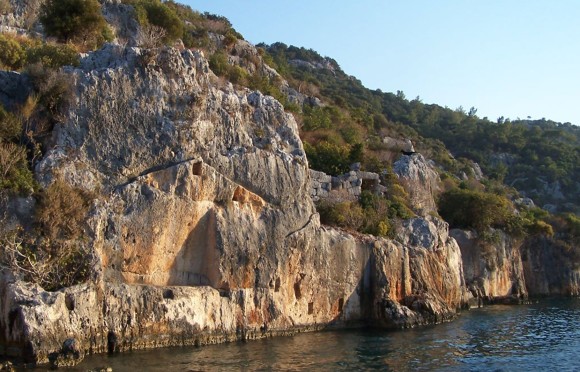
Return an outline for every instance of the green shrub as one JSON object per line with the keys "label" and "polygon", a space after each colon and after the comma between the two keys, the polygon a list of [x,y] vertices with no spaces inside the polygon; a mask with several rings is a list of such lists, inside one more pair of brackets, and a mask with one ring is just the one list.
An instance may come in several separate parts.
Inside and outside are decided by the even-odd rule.
{"label": "green shrub", "polygon": [[112,34],[101,12],[101,7],[98,0],[47,0],[41,6],[39,19],[46,31],[47,35],[56,37],[61,41],[67,42],[71,41],[90,49],[100,47],[104,42],[112,39]]}
{"label": "green shrub", "polygon": [[227,55],[222,51],[218,51],[210,56],[209,60],[209,64],[210,68],[216,75],[226,77],[229,69],[229,65],[227,59]]}
{"label": "green shrub", "polygon": [[21,120],[13,114],[6,111],[0,104],[0,190],[7,190],[13,193],[20,194],[29,194],[34,191],[36,185],[34,181],[33,175],[28,166],[27,149],[19,143],[22,135]]}
{"label": "green shrub", "polygon": [[40,63],[28,65],[27,72],[30,77],[32,82],[40,103],[47,111],[45,118],[51,121],[57,121],[62,112],[69,104],[73,96],[73,92],[70,77],[60,71],[47,67]]}
{"label": "green shrub", "polygon": [[539,220],[533,222],[527,226],[528,232],[533,235],[542,235],[550,237],[554,237],[554,231],[552,226],[544,221]]}
{"label": "green shrub", "polygon": [[229,68],[228,75],[228,80],[234,84],[238,84],[242,85],[246,83],[248,76],[248,74],[242,67],[238,66],[232,66]]}
{"label": "green shrub", "polygon": [[579,218],[576,214],[569,213],[565,215],[565,220],[568,226],[569,233],[576,237],[580,237],[580,216]]}
{"label": "green shrub", "polygon": [[313,131],[319,129],[327,129],[331,127],[332,123],[331,118],[329,112],[322,107],[318,107],[304,106],[304,123],[302,129],[306,131]]}
{"label": "green shrub", "polygon": [[178,39],[183,37],[184,31],[184,27],[183,22],[173,8],[157,0],[139,0],[130,2],[135,8],[138,21],[142,27],[150,24],[160,27],[165,30],[166,34],[163,40],[166,43],[170,43]]}
{"label": "green shrub", "polygon": [[40,63],[46,67],[57,68],[68,65],[76,67],[80,65],[80,58],[78,53],[71,45],[65,44],[43,44],[38,46],[30,48],[27,52],[27,59],[29,64]]}
{"label": "green shrub", "polygon": [[225,33],[223,42],[225,46],[231,46],[235,44],[236,43],[238,39],[236,33],[232,30],[230,29]]}
{"label": "green shrub", "polygon": [[352,201],[336,202],[337,203],[323,201],[317,205],[317,211],[319,212],[321,221],[323,224],[337,226],[348,229],[354,230],[358,230],[362,227],[364,214],[363,210],[359,204]]}
{"label": "green shrub", "polygon": [[360,231],[364,233],[371,234],[377,236],[387,236],[391,229],[391,224],[389,220],[392,216],[389,215],[389,211],[390,201],[365,189],[361,194],[359,199],[359,203],[363,209],[363,225]]}
{"label": "green shrub", "polygon": [[20,43],[14,38],[4,34],[0,34],[0,68],[7,68],[13,70],[17,70],[21,69],[24,65],[26,61],[26,54],[24,49]]}
{"label": "green shrub", "polygon": [[439,199],[439,213],[452,227],[467,228],[471,228],[475,229],[479,232],[483,232],[490,227],[501,227],[505,228],[508,220],[512,215],[510,202],[504,197],[480,191],[457,188],[448,191],[442,194]]}
{"label": "green shrub", "polygon": [[317,208],[322,223],[377,236],[388,236],[392,231],[392,220],[399,217],[391,213],[391,201],[383,197],[368,191],[363,191],[358,201],[349,200],[349,195],[344,193],[333,191],[334,195],[317,203]]}
{"label": "green shrub", "polygon": [[15,115],[5,110],[3,106],[0,103],[0,142],[4,142],[17,141],[21,134],[21,122],[19,118]]}
{"label": "green shrub", "polygon": [[358,127],[353,125],[347,124],[347,125],[340,129],[340,133],[343,138],[346,142],[350,144],[354,144],[359,142],[362,140],[362,136],[361,131]]}
{"label": "green shrub", "polygon": [[350,150],[348,146],[337,145],[326,141],[322,141],[314,145],[311,145],[305,141],[304,148],[309,162],[310,168],[332,175],[338,175],[346,173],[350,168],[350,162],[349,158]]}
{"label": "green shrub", "polygon": [[0,143],[0,189],[10,191],[17,194],[29,194],[33,192],[35,188],[35,182],[32,173],[28,167],[26,148],[23,146],[12,143]]}

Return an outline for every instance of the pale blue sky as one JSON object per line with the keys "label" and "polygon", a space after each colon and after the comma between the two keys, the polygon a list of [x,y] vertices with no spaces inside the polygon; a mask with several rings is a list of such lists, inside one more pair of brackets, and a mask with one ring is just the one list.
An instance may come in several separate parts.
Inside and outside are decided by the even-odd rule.
{"label": "pale blue sky", "polygon": [[467,111],[472,105],[478,109],[477,115],[494,120],[500,116],[515,118],[544,118],[580,125],[580,0],[362,0],[352,1],[310,0],[278,1],[272,0],[180,0],[197,10],[226,16],[245,39],[255,44],[279,42],[314,49],[322,55],[334,58],[345,72],[360,79],[366,87],[387,92],[403,91],[408,98],[421,97],[422,101],[456,108],[462,105]]}

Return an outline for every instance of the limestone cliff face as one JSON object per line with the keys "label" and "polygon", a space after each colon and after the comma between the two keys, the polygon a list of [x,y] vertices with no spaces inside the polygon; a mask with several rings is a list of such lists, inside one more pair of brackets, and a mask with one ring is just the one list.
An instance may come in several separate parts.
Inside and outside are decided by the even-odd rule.
{"label": "limestone cliff face", "polygon": [[536,237],[526,241],[522,248],[522,256],[523,266],[526,278],[526,284],[530,295],[539,296],[561,295],[570,296],[580,296],[580,267],[577,263],[577,258],[572,256],[569,247],[559,245],[552,240],[544,237]]}
{"label": "limestone cliff face", "polygon": [[479,238],[475,232],[453,229],[450,232],[460,246],[466,284],[473,297],[469,302],[473,306],[491,302],[501,302],[518,303],[526,299],[530,296],[576,296],[580,294],[580,268],[573,249],[553,239],[542,236],[531,236],[523,240],[513,238],[502,232],[497,230],[492,233],[496,236],[493,242],[487,242]]}
{"label": "limestone cliff face", "polygon": [[460,249],[454,239],[448,235],[448,224],[436,217],[407,219],[399,229],[397,242],[382,240],[375,242],[375,254],[373,258],[373,289],[375,304],[373,317],[379,324],[393,327],[408,326],[419,324],[435,323],[450,319],[469,297],[465,292],[465,287]]}
{"label": "limestone cliff face", "polygon": [[393,170],[397,174],[406,190],[409,194],[411,202],[414,208],[419,214],[424,216],[433,213],[437,213],[437,207],[434,198],[438,191],[440,179],[438,174],[434,169],[433,165],[429,162],[420,154],[414,154],[412,155],[403,155],[399,160],[394,163]]}
{"label": "limestone cliff face", "polygon": [[323,327],[367,323],[389,327],[403,327],[449,320],[464,303],[463,269],[458,246],[449,236],[447,224],[433,217],[411,219],[399,230],[397,241],[355,236],[321,226],[311,198],[308,167],[295,121],[274,98],[246,90],[236,90],[213,75],[202,53],[168,48],[152,51],[110,45],[84,58],[80,68],[67,70],[75,89],[73,102],[54,132],[50,149],[35,171],[41,184],[49,185],[57,175],[72,185],[97,193],[85,231],[85,243],[94,257],[92,281],[53,293],[5,274],[1,278],[0,342],[7,346],[1,352],[43,363],[68,338],[74,337],[83,353],[172,345],[200,344],[261,337]]}
{"label": "limestone cliff face", "polygon": [[498,238],[492,243],[479,239],[476,232],[454,229],[449,232],[456,240],[460,247],[464,267],[465,281],[473,296],[481,301],[491,302],[500,300],[517,301],[527,298],[526,278],[521,255],[521,241],[516,240],[499,231],[494,232]]}

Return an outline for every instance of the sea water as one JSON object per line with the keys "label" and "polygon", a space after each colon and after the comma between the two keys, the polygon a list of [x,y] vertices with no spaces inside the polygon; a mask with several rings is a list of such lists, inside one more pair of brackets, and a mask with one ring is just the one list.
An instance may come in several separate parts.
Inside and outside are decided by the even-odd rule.
{"label": "sea water", "polygon": [[399,331],[390,331],[367,329],[344,331],[328,331],[298,334],[294,336],[198,347],[169,348],[145,351],[137,351],[110,356],[100,355],[87,357],[75,370],[82,371],[101,366],[109,366],[115,371],[284,371],[344,371],[367,370],[402,371],[580,371],[580,299],[540,300],[537,304],[510,306],[498,305],[464,311],[454,322]]}

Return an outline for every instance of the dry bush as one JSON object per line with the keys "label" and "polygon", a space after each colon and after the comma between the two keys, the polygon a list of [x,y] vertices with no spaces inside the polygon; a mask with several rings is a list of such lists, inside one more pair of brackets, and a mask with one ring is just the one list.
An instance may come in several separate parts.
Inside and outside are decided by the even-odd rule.
{"label": "dry bush", "polygon": [[162,27],[155,25],[151,24],[147,24],[140,27],[137,36],[137,41],[139,46],[150,49],[153,48],[157,48],[163,45],[163,43],[167,35],[167,31]]}
{"label": "dry bush", "polygon": [[[92,256],[81,240],[82,224],[87,213],[90,198],[84,192],[66,185],[63,181],[58,180],[43,193],[37,211],[37,218],[41,224],[42,232],[47,235],[43,237],[26,231],[20,226],[14,226],[7,222],[6,211],[0,217],[0,269],[9,271],[18,279],[38,284],[46,290],[56,290],[83,282],[88,280],[93,262]],[[7,194],[0,191],[0,205],[7,205]],[[52,220],[48,224],[47,219]]]}
{"label": "dry bush", "polygon": [[44,236],[53,241],[61,239],[69,240],[78,238],[82,232],[85,219],[91,203],[92,195],[86,191],[71,186],[58,177],[57,180],[42,192],[36,213],[36,220],[40,224]]}
{"label": "dry bush", "polygon": [[12,11],[12,7],[9,1],[10,0],[0,0],[0,14],[7,14],[11,12]]}
{"label": "dry bush", "polygon": [[13,275],[22,280],[38,284],[46,290],[56,290],[83,282],[89,279],[91,263],[91,255],[77,242],[61,245],[57,248],[53,247],[35,245],[31,240],[27,241],[16,230],[0,235],[0,243],[5,248],[0,254],[0,268],[9,270]]}
{"label": "dry bush", "polygon": [[52,124],[62,120],[62,114],[69,106],[74,96],[73,85],[72,87],[70,76],[58,70],[49,68],[39,63],[28,66],[27,72],[31,79],[35,89],[37,102],[43,107],[46,112],[38,112],[35,122],[30,129],[37,135],[42,135],[52,130]]}
{"label": "dry bush", "polygon": [[31,30],[38,21],[39,11],[40,13],[40,8],[42,4],[42,0],[29,0],[26,2],[26,6],[24,14],[24,24],[25,28]]}
{"label": "dry bush", "polygon": [[11,143],[0,143],[0,175],[2,178],[0,181],[0,185],[9,178],[10,173],[12,173],[15,167],[19,166],[19,164],[26,161],[26,150],[24,147]]}

